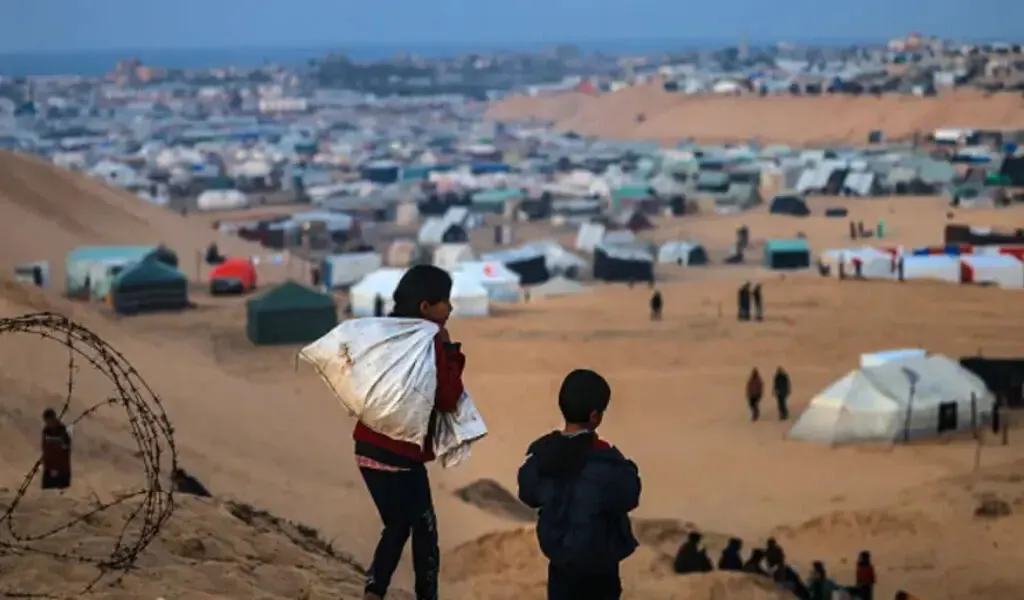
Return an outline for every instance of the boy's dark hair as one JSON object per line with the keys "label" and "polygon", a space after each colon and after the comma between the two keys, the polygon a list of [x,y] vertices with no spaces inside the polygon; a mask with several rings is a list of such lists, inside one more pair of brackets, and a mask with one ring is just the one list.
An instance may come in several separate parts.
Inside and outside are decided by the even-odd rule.
{"label": "boy's dark hair", "polygon": [[57,419],[57,415],[54,409],[48,408],[44,410],[42,417],[45,420]]}
{"label": "boy's dark hair", "polygon": [[394,306],[390,316],[394,317],[415,318],[421,318],[420,307],[421,303],[435,304],[442,301],[449,300],[452,286],[452,279],[447,271],[432,265],[417,265],[410,268],[401,278],[393,294]]}
{"label": "boy's dark hair", "polygon": [[608,406],[611,394],[610,386],[602,376],[592,370],[584,369],[577,369],[568,374],[562,383],[559,393],[559,407],[566,424],[584,424],[588,422],[592,413],[597,412],[604,412]]}

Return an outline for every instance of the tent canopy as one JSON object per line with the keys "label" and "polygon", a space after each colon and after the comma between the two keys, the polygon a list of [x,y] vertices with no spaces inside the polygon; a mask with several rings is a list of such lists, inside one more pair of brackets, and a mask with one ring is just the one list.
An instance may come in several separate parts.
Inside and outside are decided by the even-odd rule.
{"label": "tent canopy", "polygon": [[862,442],[890,442],[902,440],[905,435],[910,438],[931,437],[942,433],[971,427],[975,419],[980,420],[992,410],[993,396],[981,379],[950,358],[938,355],[897,360],[852,371],[832,384],[814,398],[789,432],[789,438],[835,444]]}

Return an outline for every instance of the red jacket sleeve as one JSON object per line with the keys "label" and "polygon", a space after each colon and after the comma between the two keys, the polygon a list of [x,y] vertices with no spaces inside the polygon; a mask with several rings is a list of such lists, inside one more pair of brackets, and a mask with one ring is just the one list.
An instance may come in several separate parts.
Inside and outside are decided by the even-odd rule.
{"label": "red jacket sleeve", "polygon": [[462,374],[465,363],[465,357],[460,350],[435,338],[435,353],[437,376],[437,385],[435,397],[435,409],[441,412],[451,412],[455,410],[458,402],[464,390],[462,379]]}

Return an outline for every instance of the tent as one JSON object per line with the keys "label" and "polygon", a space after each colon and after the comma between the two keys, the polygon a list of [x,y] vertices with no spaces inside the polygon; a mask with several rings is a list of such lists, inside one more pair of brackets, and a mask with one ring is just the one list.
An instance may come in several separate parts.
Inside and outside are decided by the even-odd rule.
{"label": "tent", "polygon": [[690,266],[707,265],[709,261],[706,250],[700,244],[682,241],[674,241],[663,244],[658,251],[658,263],[671,263]]}
{"label": "tent", "polygon": [[889,442],[934,436],[971,427],[991,413],[994,398],[982,380],[950,358],[938,354],[926,357],[910,358],[854,370],[832,384],[814,398],[788,433],[791,439],[837,444],[861,442]]}
{"label": "tent", "polygon": [[599,245],[595,250],[594,257],[594,277],[599,280],[617,282],[631,282],[654,281],[653,255],[645,248],[632,246]]}
{"label": "tent", "polygon": [[352,314],[357,317],[363,317],[374,316],[375,303],[378,295],[383,299],[385,315],[393,309],[393,294],[405,270],[396,268],[382,268],[367,275],[349,290],[349,297]]}
{"label": "tent", "polygon": [[383,259],[380,253],[374,252],[355,252],[351,253],[329,255],[324,258],[321,264],[322,283],[331,289],[349,286],[359,281],[366,275],[373,272],[382,267]]}
{"label": "tent", "polygon": [[222,263],[214,267],[209,274],[210,293],[214,295],[228,293],[244,293],[255,289],[257,285],[257,270],[250,260],[239,258],[229,258]]}
{"label": "tent", "polygon": [[69,297],[79,297],[87,294],[95,298],[106,297],[110,283],[117,274],[129,264],[152,258],[173,268],[178,267],[178,258],[173,251],[163,246],[83,246],[75,249],[68,254],[66,260],[66,292]]}
{"label": "tent", "polygon": [[468,274],[476,278],[486,290],[491,301],[512,302],[518,302],[520,294],[520,276],[500,262],[468,261],[458,264],[456,271]]}
{"label": "tent", "polygon": [[472,248],[469,244],[456,243],[454,244],[443,244],[436,247],[433,253],[433,264],[443,269],[451,271],[455,269],[459,263],[474,260],[474,254]]}
{"label": "tent", "polygon": [[591,289],[575,281],[559,276],[555,276],[542,284],[530,287],[525,291],[529,299],[557,296],[575,295],[591,291]]}
{"label": "tent", "polygon": [[451,301],[453,309],[452,317],[470,317],[489,316],[490,298],[486,288],[474,274],[456,270],[452,275],[453,283],[451,294]]}
{"label": "tent", "polygon": [[513,249],[503,250],[484,254],[480,257],[480,261],[493,262],[500,262],[511,271],[517,274],[521,285],[532,285],[541,283],[547,280],[550,276],[548,268],[548,258],[544,248],[537,246],[532,246]]}
{"label": "tent", "polygon": [[166,310],[181,310],[189,306],[187,277],[177,270],[155,259],[147,259],[127,266],[116,275],[110,285],[110,304],[118,314],[133,314]]}
{"label": "tent", "polygon": [[775,214],[804,217],[809,216],[811,212],[803,198],[793,195],[781,195],[773,197],[769,209],[770,214]]}
{"label": "tent", "polygon": [[286,282],[263,293],[247,301],[247,338],[255,344],[290,344],[309,343],[316,340],[338,324],[336,304],[332,296],[315,291],[293,281]]}
{"label": "tent", "polygon": [[960,261],[958,257],[943,255],[930,255],[928,256],[906,256],[902,257],[903,265],[903,280],[939,280],[958,284],[961,280]]}
{"label": "tent", "polygon": [[961,283],[972,283],[986,285],[995,285],[1005,288],[1024,288],[1024,263],[1013,256],[1002,254],[980,254],[976,255],[964,255],[960,257]]}
{"label": "tent", "polygon": [[811,256],[809,246],[805,240],[799,239],[791,240],[767,240],[764,245],[764,264],[768,269],[784,270],[809,268],[811,263]]}

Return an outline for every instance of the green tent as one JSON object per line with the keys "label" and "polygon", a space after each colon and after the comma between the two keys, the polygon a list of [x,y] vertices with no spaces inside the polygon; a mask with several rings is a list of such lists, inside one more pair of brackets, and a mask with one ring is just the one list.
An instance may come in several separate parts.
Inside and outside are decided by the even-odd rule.
{"label": "green tent", "polygon": [[147,258],[127,266],[114,277],[110,285],[110,302],[115,311],[120,314],[132,314],[165,310],[181,310],[189,306],[187,277],[176,269],[154,258]]}
{"label": "green tent", "polygon": [[335,327],[338,322],[336,305],[332,296],[315,291],[292,281],[288,281],[247,301],[247,336],[254,344],[289,344],[308,343],[314,341]]}
{"label": "green tent", "polygon": [[790,239],[788,240],[767,240],[764,244],[764,267],[775,270],[787,270],[807,268],[811,266],[811,254],[809,244],[804,239]]}

